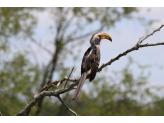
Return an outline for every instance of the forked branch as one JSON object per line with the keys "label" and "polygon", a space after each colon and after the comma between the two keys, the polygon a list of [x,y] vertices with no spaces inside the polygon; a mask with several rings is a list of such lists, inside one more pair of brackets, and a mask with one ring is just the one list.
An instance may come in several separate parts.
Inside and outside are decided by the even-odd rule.
{"label": "forked branch", "polygon": [[[69,77],[66,77],[60,80],[52,82],[52,83],[47,82],[47,83],[40,91],[37,95],[35,95],[33,99],[23,110],[16,114],[16,116],[21,115],[25,115],[25,116],[29,114],[31,109],[39,100],[45,96],[53,96],[57,97],[66,108],[72,113],[77,116],[77,113],[76,113],[67,106],[64,101],[60,98],[60,94],[62,94],[74,89],[74,87],[78,84],[78,80],[80,79],[71,79],[69,78],[71,74],[73,70],[73,68],[71,72],[69,75]],[[131,48],[127,50],[122,53],[121,53],[114,58],[112,59],[108,62],[104,64],[99,67],[98,72],[99,72],[104,68],[109,65],[110,65],[115,61],[122,57],[131,52],[139,49],[140,48],[153,46],[164,45],[164,42],[157,43],[151,44],[142,44],[142,45],[140,44],[150,36],[154,34],[155,32],[160,31],[160,30],[164,25],[162,24],[159,28],[155,30],[144,38],[143,37],[139,39],[139,40],[136,44],[136,45]],[[65,89],[65,85],[63,89],[58,89],[54,91],[49,91],[47,90],[54,86],[58,88],[58,86],[59,86],[65,81],[69,81],[74,83],[72,84],[71,84],[66,88]]]}

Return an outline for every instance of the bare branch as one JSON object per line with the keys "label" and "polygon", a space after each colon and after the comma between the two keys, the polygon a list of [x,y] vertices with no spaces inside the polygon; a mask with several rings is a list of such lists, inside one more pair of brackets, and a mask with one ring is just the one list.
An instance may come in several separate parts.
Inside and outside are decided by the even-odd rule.
{"label": "bare branch", "polygon": [[158,42],[160,43],[149,44],[148,43],[146,44],[140,45],[138,46],[142,48],[143,47],[151,46],[164,45],[164,42]]}
{"label": "bare branch", "polygon": [[72,84],[67,88],[66,89],[62,89],[54,91],[43,91],[40,93],[34,96],[34,98],[23,110],[16,114],[14,115],[17,116],[25,116],[29,115],[29,113],[32,107],[41,99],[46,96],[57,96],[55,97],[59,96],[59,95],[69,91],[75,88],[73,87],[77,85],[77,83],[74,83]]}
{"label": "bare branch", "polygon": [[57,96],[57,97],[66,108],[72,113],[76,116],[78,116],[78,114],[69,108],[65,103],[60,97],[61,96]]}
{"label": "bare branch", "polygon": [[52,55],[53,53],[48,49],[35,40],[32,36],[22,29],[22,30],[31,40],[31,41],[37,45],[44,50],[49,54]]}
{"label": "bare branch", "polygon": [[148,35],[140,41],[140,44],[146,39],[150,36],[154,34],[155,32],[160,31],[160,30],[164,25],[163,23],[159,28],[155,30],[150,34]]}
{"label": "bare branch", "polygon": [[31,36],[28,38],[30,38],[32,42],[33,42],[37,45],[48,53],[48,54],[52,55],[53,53],[48,49],[39,43]]}
{"label": "bare branch", "polygon": [[79,80],[77,79],[71,79],[67,77],[63,78],[65,79],[55,81],[51,83],[45,85],[39,92],[39,93],[43,91],[47,90],[53,86],[55,85],[55,87],[57,87],[61,84],[66,80],[72,82],[77,82]]}
{"label": "bare branch", "polygon": [[[66,44],[72,41],[78,40],[86,37],[93,34],[93,33],[101,31],[103,28],[103,26],[100,27],[100,28],[91,32],[87,33],[83,35],[72,38],[70,38],[64,43]],[[75,31],[76,31],[76,30],[75,29]]]}
{"label": "bare branch", "polygon": [[69,75],[67,80],[64,86],[64,89],[66,85],[68,81],[68,79],[69,79],[71,74],[72,74],[74,67],[73,67],[70,74]]}
{"label": "bare branch", "polygon": [[139,40],[136,45],[137,46],[139,46],[141,43],[141,39],[145,38],[144,37],[143,35],[143,37],[139,38]]}
{"label": "bare branch", "polygon": [[164,45],[164,42],[160,42],[162,43],[148,44],[149,43],[141,45],[140,45],[136,47],[136,45],[130,49],[126,50],[125,52],[121,53],[116,57],[112,59],[108,62],[106,64],[102,64],[102,65],[103,66],[99,67],[98,72],[99,72],[105,67],[109,65],[112,65],[110,64],[117,60],[119,60],[119,58],[135,50],[138,50],[139,47],[143,48],[141,47],[155,46],[160,45]]}
{"label": "bare branch", "polygon": [[154,30],[151,34],[147,35],[144,39],[143,37],[139,39],[139,40],[135,46],[129,49],[124,52],[119,54],[119,55],[112,59],[108,62],[104,64],[101,65],[101,67],[99,67],[98,72],[99,72],[105,67],[109,65],[112,65],[110,64],[117,60],[119,60],[119,58],[135,50],[138,50],[140,46],[141,47],[155,46],[158,45],[164,45],[164,42],[152,44],[148,44],[140,45],[142,42],[150,36],[154,34],[155,32],[160,31],[160,30],[164,25],[161,25],[158,29]]}
{"label": "bare branch", "polygon": [[43,91],[48,89],[49,88],[45,88],[50,84],[50,78],[47,83],[39,92],[39,93]]}

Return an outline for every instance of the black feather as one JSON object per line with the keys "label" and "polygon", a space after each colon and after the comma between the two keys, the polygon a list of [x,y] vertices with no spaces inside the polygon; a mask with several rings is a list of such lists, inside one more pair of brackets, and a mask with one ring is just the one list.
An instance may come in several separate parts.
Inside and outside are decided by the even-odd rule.
{"label": "black feather", "polygon": [[87,73],[86,72],[82,74],[80,79],[76,90],[73,97],[73,100],[78,99],[81,93],[81,90],[84,84],[86,77],[87,77]]}

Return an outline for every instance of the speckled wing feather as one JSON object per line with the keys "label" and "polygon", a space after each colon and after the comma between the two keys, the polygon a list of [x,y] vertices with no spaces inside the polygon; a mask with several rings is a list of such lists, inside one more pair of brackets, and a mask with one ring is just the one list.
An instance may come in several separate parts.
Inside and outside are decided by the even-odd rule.
{"label": "speckled wing feather", "polygon": [[89,54],[91,50],[91,48],[88,48],[88,49],[85,53],[82,60],[81,69],[81,77],[80,77],[78,85],[76,90],[73,96],[73,100],[74,100],[78,99],[81,93],[81,90],[84,84],[85,80],[87,76],[87,71],[90,70],[91,66],[90,57],[88,57]]}
{"label": "speckled wing feather", "polygon": [[91,50],[91,48],[92,47],[88,48],[83,57],[81,67],[81,75],[85,72],[89,71],[91,68],[90,56],[89,58],[88,56]]}
{"label": "speckled wing feather", "polygon": [[91,59],[91,68],[90,81],[92,81],[95,77],[99,66],[100,60],[100,48],[96,46],[95,47],[92,52],[90,57]]}

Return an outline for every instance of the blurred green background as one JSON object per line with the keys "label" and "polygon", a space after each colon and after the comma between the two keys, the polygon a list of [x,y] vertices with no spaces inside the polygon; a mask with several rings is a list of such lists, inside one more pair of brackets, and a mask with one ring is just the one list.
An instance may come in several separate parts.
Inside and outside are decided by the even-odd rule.
{"label": "blurred green background", "polygon": [[[59,80],[68,75],[73,67],[75,68],[70,78],[79,78],[80,74],[81,60],[84,53],[90,45],[89,40],[93,33],[98,32],[105,32],[111,35],[113,39],[113,42],[102,41],[101,50],[102,57],[100,65],[107,62],[118,54],[135,45],[139,38],[147,34],[160,26],[162,19],[157,17],[153,16],[155,12],[162,11],[164,8],[130,8],[126,7],[98,8],[41,8],[9,8],[1,7],[0,10],[0,111],[3,116],[11,116],[22,110],[33,98],[46,83],[50,79],[52,81]],[[80,115],[87,116],[107,116],[156,115],[164,115],[164,100],[163,96],[164,86],[162,85],[163,79],[163,61],[161,53],[162,53],[162,46],[157,46],[155,50],[152,48],[146,48],[126,56],[115,62],[98,73],[94,81],[90,83],[86,79],[81,97],[77,101],[73,101],[72,97],[75,90],[62,94],[62,98],[70,108]],[[61,103],[56,97],[45,97],[32,108],[30,115],[35,116],[39,115],[58,116],[72,115]],[[156,43],[162,41],[161,38],[154,37],[156,40],[149,38]],[[129,27],[134,27],[132,32]],[[63,88],[64,83],[58,88]],[[56,90],[56,88],[52,88],[51,90]],[[154,55],[155,51],[158,53]],[[151,13],[153,17],[151,19]]]}

